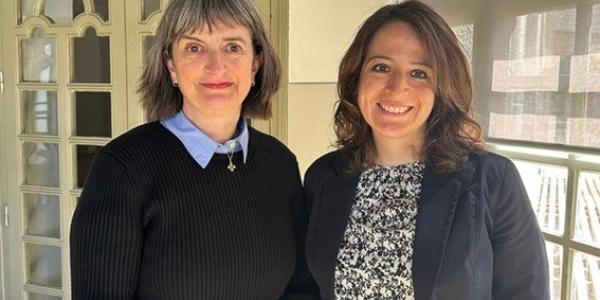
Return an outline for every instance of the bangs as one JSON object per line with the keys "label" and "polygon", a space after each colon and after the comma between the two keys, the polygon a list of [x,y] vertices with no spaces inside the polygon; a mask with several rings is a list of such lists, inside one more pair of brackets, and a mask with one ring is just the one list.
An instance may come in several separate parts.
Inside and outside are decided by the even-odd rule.
{"label": "bangs", "polygon": [[202,1],[185,1],[173,12],[174,22],[170,23],[174,25],[168,32],[174,40],[186,33],[194,32],[202,29],[205,25],[211,33],[213,29],[217,24],[223,24],[227,26],[234,26],[238,24],[247,28],[252,33],[252,18],[248,8],[241,5],[241,2],[235,1],[208,0]]}

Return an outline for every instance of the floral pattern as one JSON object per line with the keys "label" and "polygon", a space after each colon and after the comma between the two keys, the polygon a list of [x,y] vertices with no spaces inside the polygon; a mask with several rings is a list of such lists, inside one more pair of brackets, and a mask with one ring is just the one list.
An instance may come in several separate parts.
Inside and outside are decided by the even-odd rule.
{"label": "floral pattern", "polygon": [[391,167],[377,166],[370,168],[360,175],[356,196],[337,258],[335,273],[335,293],[337,299],[414,299],[414,292],[412,280],[412,266],[413,244],[417,211],[417,201],[421,193],[421,184],[425,166],[423,162],[417,161],[412,163]]}

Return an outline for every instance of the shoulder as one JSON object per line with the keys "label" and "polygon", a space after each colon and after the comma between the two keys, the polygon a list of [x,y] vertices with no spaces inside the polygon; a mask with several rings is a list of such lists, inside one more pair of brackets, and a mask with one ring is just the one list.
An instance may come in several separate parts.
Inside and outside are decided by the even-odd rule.
{"label": "shoulder", "polygon": [[505,176],[517,174],[516,168],[511,160],[503,156],[485,151],[480,153],[474,153],[469,156],[468,166],[467,169],[471,169],[476,177],[474,178],[480,178],[484,180],[500,182]]}
{"label": "shoulder", "polygon": [[163,149],[169,145],[178,141],[175,137],[170,134],[159,122],[151,122],[133,128],[114,139],[102,148],[103,154],[112,156],[123,163],[141,160],[145,158],[151,159],[161,153],[160,149]]}
{"label": "shoulder", "polygon": [[308,168],[305,174],[305,178],[313,177],[318,176],[324,174],[335,175],[339,172],[338,167],[345,164],[342,157],[340,150],[336,150],[323,155],[314,161]]}
{"label": "shoulder", "polygon": [[469,175],[470,181],[466,186],[477,186],[481,192],[482,199],[486,199],[488,205],[494,212],[498,212],[498,207],[508,207],[521,205],[525,205],[529,202],[525,188],[519,172],[515,165],[510,159],[494,153],[485,152],[478,154],[472,154],[469,160],[469,164],[473,171]]}
{"label": "shoulder", "polygon": [[498,154],[487,151],[483,151],[479,153],[474,153],[470,154],[469,158],[469,162],[484,167],[498,167],[505,166],[506,164],[512,162],[507,158]]}
{"label": "shoulder", "polygon": [[267,157],[271,159],[275,159],[287,161],[292,161],[296,164],[296,157],[290,149],[284,144],[276,138],[270,135],[261,132],[249,126],[248,128],[250,136],[249,141],[250,151],[255,151],[257,155]]}
{"label": "shoulder", "polygon": [[165,130],[163,126],[158,122],[152,122],[150,123],[142,124],[127,131],[122,134],[114,139],[106,145],[106,148],[111,149],[117,149],[123,147],[134,147],[139,144],[146,145],[153,142],[160,138],[157,134],[163,135],[162,134]]}
{"label": "shoulder", "polygon": [[305,173],[304,180],[305,189],[308,190],[318,189],[325,182],[334,177],[341,175],[344,170],[348,165],[342,155],[341,150],[336,150],[325,154],[317,159],[310,165]]}
{"label": "shoulder", "polygon": [[428,182],[439,182],[445,178],[459,181],[464,189],[472,189],[481,190],[482,195],[495,195],[502,192],[503,187],[507,182],[513,182],[520,179],[518,172],[511,160],[500,155],[486,151],[471,153],[461,169],[450,173],[439,173],[430,168],[426,169],[425,177]]}

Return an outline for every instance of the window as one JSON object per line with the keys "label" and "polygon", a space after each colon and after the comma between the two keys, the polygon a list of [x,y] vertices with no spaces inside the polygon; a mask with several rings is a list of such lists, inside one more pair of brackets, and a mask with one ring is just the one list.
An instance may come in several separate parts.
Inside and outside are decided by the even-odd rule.
{"label": "window", "polygon": [[[546,241],[549,263],[550,285],[553,299],[600,299],[600,3],[596,1],[526,1],[522,3],[513,0],[485,1],[458,0],[463,5],[449,4],[439,1],[427,1],[448,20],[461,41],[472,67],[474,82],[476,117],[482,126],[491,150],[511,158],[519,170]],[[469,8],[460,11],[450,6]]]}

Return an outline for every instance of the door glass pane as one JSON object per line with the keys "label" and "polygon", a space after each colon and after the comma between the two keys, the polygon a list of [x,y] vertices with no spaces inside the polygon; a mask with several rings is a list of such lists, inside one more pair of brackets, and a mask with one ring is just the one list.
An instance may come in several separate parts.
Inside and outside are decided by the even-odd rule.
{"label": "door glass pane", "polygon": [[571,300],[600,300],[600,258],[592,255],[590,255],[575,251],[573,259],[573,266],[571,288]]}
{"label": "door glass pane", "polygon": [[143,10],[143,20],[145,20],[154,12],[159,10],[160,8],[160,0],[142,0],[144,9]]}
{"label": "door glass pane", "polygon": [[36,1],[37,0],[21,0],[19,4],[20,6],[20,11],[19,24],[23,22],[29,17],[33,16],[34,14],[34,8]]}
{"label": "door glass pane", "polygon": [[153,45],[155,41],[155,36],[151,35],[148,35],[143,37],[143,52],[144,50],[143,57],[144,65],[146,65],[147,64],[148,54]]}
{"label": "door glass pane", "polygon": [[543,231],[553,233],[559,235],[563,235],[566,201],[566,195],[568,171],[567,168],[521,161],[514,161],[524,183],[538,221]]}
{"label": "door glass pane", "polygon": [[32,32],[31,37],[25,38],[21,40],[21,80],[25,82],[56,82],[56,45],[55,38],[45,37],[43,31],[38,28]]}
{"label": "door glass pane", "polygon": [[76,187],[81,188],[84,184],[87,176],[91,167],[93,160],[102,147],[101,146],[81,145],[76,145],[77,170]]}
{"label": "door glass pane", "polygon": [[104,21],[108,21],[109,19],[109,11],[108,0],[94,0],[94,12],[98,14]]}
{"label": "door glass pane", "polygon": [[75,135],[81,136],[110,137],[112,129],[111,122],[111,94],[107,92],[75,92]]}
{"label": "door glass pane", "polygon": [[55,195],[50,195],[23,193],[24,201],[25,231],[26,235],[41,236],[55,238],[60,238],[60,207],[59,196]]}
{"label": "door glass pane", "polygon": [[549,269],[551,300],[561,300],[561,284],[562,276],[563,250],[562,246],[550,242],[546,242],[546,249]]}
{"label": "door glass pane", "polygon": [[577,201],[576,222],[574,238],[575,240],[595,246],[600,248],[600,173],[583,172],[579,174]]}
{"label": "door glass pane", "polygon": [[53,187],[59,187],[58,144],[51,143],[31,142],[23,142],[24,171],[25,169],[24,176],[25,176],[24,183],[30,185],[35,185]]}
{"label": "door glass pane", "polygon": [[28,134],[58,135],[57,91],[36,90],[22,91],[22,102],[21,119],[23,123],[22,132]]}
{"label": "door glass pane", "polygon": [[62,298],[60,297],[44,295],[39,294],[35,293],[28,293],[28,296],[29,300],[61,300]]}
{"label": "door glass pane", "polygon": [[55,288],[61,288],[62,284],[62,280],[61,275],[62,271],[61,264],[61,247],[49,246],[26,243],[25,249],[26,255],[26,279],[29,284],[37,285]]}
{"label": "door glass pane", "polygon": [[70,23],[75,17],[84,12],[84,8],[83,3],[79,0],[53,0],[51,1],[45,1],[45,6],[43,11],[44,15],[51,19],[53,23]]}
{"label": "door glass pane", "polygon": [[73,76],[72,81],[82,83],[110,83],[110,53],[109,37],[98,37],[94,29],[90,26],[86,31],[84,37],[73,38]]}

